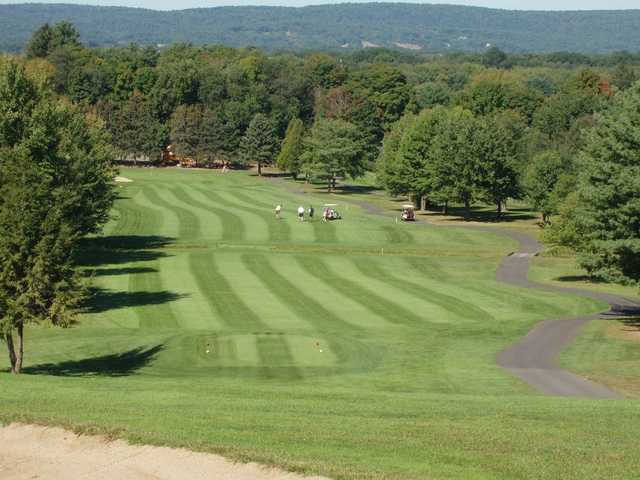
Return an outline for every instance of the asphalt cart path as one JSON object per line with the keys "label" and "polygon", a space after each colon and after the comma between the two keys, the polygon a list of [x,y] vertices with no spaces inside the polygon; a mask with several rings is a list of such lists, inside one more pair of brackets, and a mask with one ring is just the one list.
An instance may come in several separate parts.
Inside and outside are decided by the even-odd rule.
{"label": "asphalt cart path", "polygon": [[498,365],[516,375],[539,391],[547,395],[584,397],[589,398],[623,398],[619,394],[608,388],[560,368],[556,363],[557,356],[578,336],[584,324],[599,318],[640,314],[640,303],[621,296],[580,289],[559,287],[531,282],[528,278],[531,259],[544,248],[538,241],[526,234],[512,230],[480,227],[469,227],[502,234],[519,242],[518,250],[505,257],[496,271],[496,279],[501,282],[518,287],[570,294],[596,299],[608,303],[610,307],[608,311],[597,314],[560,319],[552,319],[541,321],[523,338],[500,353],[497,358]]}

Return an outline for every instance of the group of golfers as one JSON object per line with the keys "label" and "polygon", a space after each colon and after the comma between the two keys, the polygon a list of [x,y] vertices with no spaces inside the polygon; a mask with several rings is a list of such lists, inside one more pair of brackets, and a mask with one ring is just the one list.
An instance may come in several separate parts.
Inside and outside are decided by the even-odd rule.
{"label": "group of golfers", "polygon": [[[305,215],[306,213],[311,221],[313,220],[315,211],[313,206],[310,205],[306,210],[304,206],[300,205],[297,210],[298,220],[302,222],[305,221]],[[339,218],[339,216],[336,216],[337,212],[330,208],[326,208],[323,213],[323,221],[331,220]],[[281,219],[282,211],[283,210],[282,205],[278,204],[275,208],[275,215],[277,219]]]}

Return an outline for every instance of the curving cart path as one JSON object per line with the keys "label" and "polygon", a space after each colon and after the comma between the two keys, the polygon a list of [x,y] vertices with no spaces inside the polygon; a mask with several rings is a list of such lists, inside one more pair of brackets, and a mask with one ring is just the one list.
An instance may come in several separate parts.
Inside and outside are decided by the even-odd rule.
{"label": "curving cart path", "polygon": [[[528,276],[531,258],[543,250],[543,245],[527,234],[509,229],[471,225],[454,227],[479,230],[504,235],[518,242],[519,246],[518,250],[505,257],[497,269],[496,278],[499,282],[524,288],[577,295],[595,299],[608,303],[611,308],[606,312],[569,318],[542,320],[524,337],[498,354],[497,359],[498,365],[517,376],[543,394],[555,396],[568,396],[598,399],[610,399],[623,398],[620,394],[604,386],[586,379],[561,368],[556,363],[556,358],[578,335],[585,324],[593,320],[607,316],[616,317],[628,315],[640,315],[640,303],[631,299],[616,295],[580,289],[541,284],[529,281]],[[389,217],[396,216],[366,201],[351,199],[343,199],[344,202],[361,206],[367,213]],[[305,191],[280,182],[292,193],[304,195]],[[416,222],[430,225],[422,219]]]}
{"label": "curving cart path", "polygon": [[606,387],[574,374],[557,366],[555,359],[577,336],[585,324],[604,315],[621,316],[640,312],[640,304],[628,298],[610,294],[572,288],[559,287],[535,283],[528,280],[530,259],[543,249],[542,245],[533,238],[523,233],[502,229],[481,228],[486,231],[496,231],[519,242],[520,246],[518,251],[504,258],[495,274],[498,281],[521,287],[560,293],[567,293],[595,299],[606,302],[611,306],[609,311],[598,314],[580,316],[567,319],[554,319],[541,321],[520,341],[501,352],[497,358],[498,365],[516,375],[539,391],[547,395],[584,397],[591,398],[623,398],[619,394]]}

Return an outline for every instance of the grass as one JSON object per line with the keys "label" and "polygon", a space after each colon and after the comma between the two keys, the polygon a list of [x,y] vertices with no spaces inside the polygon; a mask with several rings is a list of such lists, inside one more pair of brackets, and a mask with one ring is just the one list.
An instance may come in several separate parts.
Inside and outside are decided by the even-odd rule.
{"label": "grass", "polygon": [[[119,185],[120,196],[103,238],[87,240],[79,260],[90,276],[95,294],[74,329],[33,328],[28,329],[26,375],[16,377],[0,372],[0,422],[19,420],[67,426],[81,431],[104,432],[136,442],[186,447],[338,478],[593,479],[634,477],[640,460],[636,447],[640,426],[629,419],[637,413],[638,401],[598,401],[543,397],[495,365],[496,353],[526,333],[540,319],[598,311],[602,305],[587,299],[510,287],[494,282],[496,265],[515,245],[504,237],[484,232],[403,223],[370,214],[347,200],[365,198],[363,191],[328,196],[316,190],[295,194],[277,180],[259,179],[245,172],[233,173],[141,169],[122,172],[134,182]],[[298,223],[293,210],[300,204],[319,207],[329,199],[338,202],[344,221]],[[284,220],[276,221],[272,209],[278,203],[284,204]]]}
{"label": "grass", "polygon": [[631,398],[640,399],[640,332],[640,318],[625,318],[594,321],[587,325],[582,334],[561,356],[561,363],[564,367],[575,371],[584,376],[611,387]]}
{"label": "grass", "polygon": [[631,298],[637,300],[640,293],[640,289],[636,286],[628,286],[603,282],[599,282],[590,280],[585,271],[578,266],[574,256],[540,256],[533,259],[530,274],[530,279],[537,282],[548,283],[563,287],[579,288],[615,294]]}

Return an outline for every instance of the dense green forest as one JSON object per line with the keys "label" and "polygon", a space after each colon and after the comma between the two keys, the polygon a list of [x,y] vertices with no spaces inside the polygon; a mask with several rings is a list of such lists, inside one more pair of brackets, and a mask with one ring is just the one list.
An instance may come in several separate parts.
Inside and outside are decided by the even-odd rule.
{"label": "dense green forest", "polygon": [[624,11],[577,11],[573,12],[513,11],[461,6],[371,3],[312,6],[301,8],[269,7],[223,7],[165,12],[133,8],[34,4],[0,5],[0,50],[16,52],[22,50],[31,32],[45,22],[54,23],[64,20],[72,21],[82,33],[82,41],[91,46],[114,46],[132,43],[152,45],[186,42],[197,44],[221,44],[237,47],[254,46],[268,50],[347,50],[378,46],[433,53],[457,51],[482,52],[490,43],[510,52],[546,52],[565,51],[594,53],[625,50],[640,51],[640,10]]}

